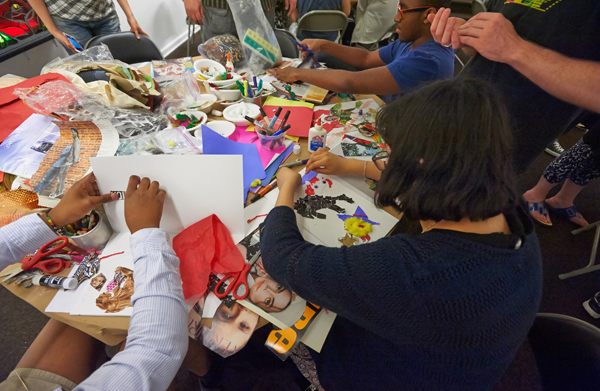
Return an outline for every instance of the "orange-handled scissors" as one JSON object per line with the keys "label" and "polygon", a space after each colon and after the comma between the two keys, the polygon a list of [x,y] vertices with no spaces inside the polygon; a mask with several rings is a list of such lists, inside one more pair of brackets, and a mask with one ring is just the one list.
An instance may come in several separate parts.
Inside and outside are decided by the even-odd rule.
{"label": "orange-handled scissors", "polygon": [[[27,261],[22,266],[22,270],[29,270],[35,268],[40,269],[49,274],[56,274],[65,268],[65,260],[60,258],[44,259],[61,250],[68,245],[68,238],[61,236],[48,243],[43,246]],[[52,245],[62,241],[62,243],[54,246]]]}
{"label": "orange-handled scissors", "polygon": [[[249,295],[248,275],[252,266],[256,261],[260,255],[260,249],[257,252],[244,267],[241,271],[237,272],[228,273],[219,281],[215,287],[214,292],[218,298],[222,299],[231,293],[236,299],[241,300],[245,299]],[[234,280],[226,287],[225,292],[219,293],[220,288],[224,282],[232,278]],[[238,295],[238,290],[240,286],[244,286],[245,290],[242,294]]]}

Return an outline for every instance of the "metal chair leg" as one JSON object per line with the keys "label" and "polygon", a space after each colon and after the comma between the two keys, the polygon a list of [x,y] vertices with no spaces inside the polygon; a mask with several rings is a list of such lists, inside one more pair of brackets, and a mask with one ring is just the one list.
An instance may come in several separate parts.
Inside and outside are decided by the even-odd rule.
{"label": "metal chair leg", "polygon": [[595,262],[597,253],[598,245],[600,241],[600,221],[594,223],[572,231],[571,233],[575,235],[593,228],[596,228],[595,236],[592,248],[589,264],[583,268],[575,270],[571,272],[559,275],[559,279],[565,279],[595,271],[600,269],[600,265],[595,265]]}

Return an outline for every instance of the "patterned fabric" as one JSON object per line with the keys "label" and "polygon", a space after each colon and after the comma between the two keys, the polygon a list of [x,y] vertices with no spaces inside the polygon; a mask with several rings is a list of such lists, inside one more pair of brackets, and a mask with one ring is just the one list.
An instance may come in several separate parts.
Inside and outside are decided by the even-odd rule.
{"label": "patterned fabric", "polygon": [[[205,6],[221,9],[229,9],[228,5],[227,0],[202,0],[202,5]],[[276,4],[277,0],[260,0],[260,2],[263,8],[263,10],[269,10],[274,9],[274,8]]]}
{"label": "patterned fabric", "polygon": [[114,4],[111,0],[45,0],[46,6],[51,16],[58,16],[65,19],[81,21],[91,21],[101,19],[111,14],[116,12]]}
{"label": "patterned fabric", "polygon": [[312,358],[308,350],[303,343],[299,343],[296,348],[291,354],[291,358],[305,378],[311,383],[311,391],[315,390],[320,391],[324,391],[320,384],[317,371],[316,364]]}
{"label": "patterned fabric", "polygon": [[553,184],[559,183],[566,179],[570,179],[574,183],[579,186],[586,186],[592,180],[600,177],[600,167],[590,146],[583,141],[585,140],[580,140],[570,149],[554,160],[546,169],[543,175],[546,180]]}
{"label": "patterned fabric", "polygon": [[[178,270],[179,260],[169,244],[168,235],[161,229],[154,228],[139,230],[131,236],[130,245],[135,267],[135,292],[132,298],[133,310],[125,349],[97,370],[73,391],[94,390],[166,390],[180,366],[187,351],[188,344],[187,329],[187,309],[184,301],[181,280]],[[38,215],[28,215],[0,229],[0,271],[30,253],[58,236],[44,223]]]}

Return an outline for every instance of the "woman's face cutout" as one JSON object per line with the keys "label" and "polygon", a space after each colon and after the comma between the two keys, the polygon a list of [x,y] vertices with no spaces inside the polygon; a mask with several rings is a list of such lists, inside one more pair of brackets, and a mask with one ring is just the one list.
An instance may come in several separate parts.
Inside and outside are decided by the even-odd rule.
{"label": "woman's face cutout", "polygon": [[266,312],[280,312],[287,308],[292,299],[292,295],[290,291],[287,290],[269,277],[257,277],[250,289],[249,296],[250,301],[262,309]]}

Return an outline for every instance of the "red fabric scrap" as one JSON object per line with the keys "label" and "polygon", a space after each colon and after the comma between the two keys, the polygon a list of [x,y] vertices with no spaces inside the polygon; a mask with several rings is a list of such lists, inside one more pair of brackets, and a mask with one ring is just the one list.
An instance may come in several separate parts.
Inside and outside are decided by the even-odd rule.
{"label": "red fabric scrap", "polygon": [[243,269],[245,260],[233,241],[227,227],[213,214],[189,227],[173,238],[173,248],[180,260],[180,272],[183,284],[183,291],[185,299],[198,295],[202,295],[206,292],[211,271],[222,273],[237,272]]}

